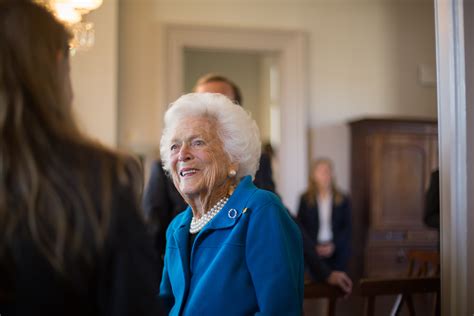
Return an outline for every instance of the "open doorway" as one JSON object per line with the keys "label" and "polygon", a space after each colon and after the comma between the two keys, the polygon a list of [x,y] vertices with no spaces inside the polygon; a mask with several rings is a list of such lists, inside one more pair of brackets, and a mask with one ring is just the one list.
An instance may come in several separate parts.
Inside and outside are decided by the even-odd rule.
{"label": "open doorway", "polygon": [[[222,59],[221,64],[231,65],[226,59],[226,55],[254,64],[260,74],[249,91],[255,89],[254,102],[244,100],[244,105],[255,117],[262,131],[262,141],[267,140],[278,148],[276,158],[278,165],[275,180],[278,192],[291,212],[295,212],[299,195],[306,186],[308,164],[307,119],[307,111],[306,48],[306,38],[304,33],[295,31],[274,31],[255,29],[241,29],[201,26],[169,25],[166,32],[167,40],[167,55],[166,60],[167,70],[167,102],[171,102],[182,94],[191,90],[197,76],[213,69],[199,70],[192,70],[196,73],[187,75],[186,63],[195,58],[217,57]],[[215,71],[228,76],[238,84],[246,86],[245,79],[238,79],[232,66],[230,70],[216,69]],[[251,93],[246,93],[244,88],[244,98],[252,98]]]}
{"label": "open doorway", "polygon": [[[242,93],[242,107],[250,112],[259,127],[262,144],[267,148],[278,150],[280,143],[280,117],[278,79],[279,81],[278,56],[270,52],[259,52],[212,50],[195,49],[189,48],[184,51],[184,83],[185,91],[192,91],[197,80],[202,76],[209,73],[222,75],[233,81],[240,89]],[[280,183],[278,160],[273,158],[272,162],[273,178],[276,183]]]}

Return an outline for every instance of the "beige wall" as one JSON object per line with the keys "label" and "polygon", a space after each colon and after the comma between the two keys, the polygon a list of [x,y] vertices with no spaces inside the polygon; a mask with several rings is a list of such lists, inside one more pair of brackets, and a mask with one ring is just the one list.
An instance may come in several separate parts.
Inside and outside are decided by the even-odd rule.
{"label": "beige wall", "polygon": [[318,21],[328,25],[322,28],[331,30],[331,36],[323,36],[318,30],[313,34],[311,44],[311,71],[313,80],[311,98],[311,126],[310,137],[312,157],[328,156],[335,161],[337,182],[347,191],[349,187],[350,159],[350,132],[346,123],[351,120],[368,116],[436,117],[436,90],[434,85],[422,85],[418,79],[418,65],[430,65],[434,70],[435,60],[434,21],[432,3],[409,2],[376,5],[364,3],[351,9],[332,7],[326,13],[324,21]]}
{"label": "beige wall", "polygon": [[[421,85],[418,80],[418,65],[435,66],[433,5],[428,1],[401,2],[397,1],[292,1],[288,0],[275,2],[261,1],[250,2],[241,0],[214,1],[170,0],[121,0],[121,26],[126,32],[120,32],[121,52],[125,54],[120,60],[121,74],[120,87],[127,90],[122,92],[119,130],[126,132],[119,138],[120,145],[129,146],[135,141],[141,141],[152,147],[158,145],[161,126],[160,118],[165,105],[169,100],[163,100],[156,92],[166,84],[166,75],[159,73],[163,46],[163,26],[170,23],[301,30],[309,34],[309,94],[310,104],[309,115],[310,153],[312,157],[323,155],[335,160],[337,179],[343,189],[349,190],[349,134],[346,123],[352,119],[368,116],[407,116],[436,117],[436,92],[434,86]],[[128,137],[132,133],[137,139]]]}
{"label": "beige wall", "polygon": [[117,39],[118,7],[118,0],[107,0],[98,10],[91,13],[85,20],[95,23],[95,44],[90,51],[78,51],[71,59],[71,73],[74,92],[74,108],[81,127],[90,135],[111,146],[115,146],[117,142],[117,86],[118,62]]}
{"label": "beige wall", "polygon": [[269,128],[268,124],[269,110],[268,106],[262,104],[264,92],[261,85],[264,70],[262,65],[264,61],[264,55],[256,52],[233,52],[209,51],[190,49],[185,49],[184,87],[186,92],[191,92],[198,78],[209,72],[221,74],[232,80],[240,88],[243,98],[243,107],[252,113],[252,116],[256,121],[260,129],[262,140],[269,140]]}
{"label": "beige wall", "polygon": [[209,51],[185,50],[185,88],[186,92],[191,92],[197,79],[204,74],[211,72],[223,75],[231,79],[240,87],[243,97],[243,106],[253,113],[258,114],[256,110],[258,107],[259,98],[260,60],[260,55],[257,53],[239,52],[225,52]]}
{"label": "beige wall", "polygon": [[[100,43],[82,60],[77,59],[77,64],[90,65],[96,76],[88,76],[84,83],[97,90],[94,94],[94,102],[88,102],[90,108],[84,109],[83,119],[90,130],[113,139],[115,134],[120,146],[148,153],[157,152],[162,124],[161,117],[169,101],[165,98],[166,75],[163,70],[164,50],[164,25],[173,23],[254,28],[302,30],[308,33],[309,104],[308,117],[311,156],[328,156],[335,160],[337,179],[343,189],[349,190],[349,132],[346,124],[349,120],[369,116],[436,117],[436,91],[433,85],[422,85],[418,79],[418,69],[420,65],[434,66],[435,62],[433,4],[429,1],[356,0],[322,1],[289,0],[273,1],[260,0],[251,2],[242,0],[213,1],[179,0],[121,0],[119,4],[119,26],[118,135],[111,120],[115,111],[108,111],[112,115],[97,116],[95,111],[101,107],[102,84],[90,84],[90,78],[99,83],[108,77],[102,67],[117,55],[117,51],[96,48]],[[76,89],[77,100],[82,101],[82,93],[90,93],[89,89]],[[114,21],[108,14],[103,22],[113,29]],[[104,7],[97,11],[97,16],[110,5],[110,1],[105,1]],[[75,78],[86,77],[76,73]],[[110,52],[110,56],[103,55]]]}

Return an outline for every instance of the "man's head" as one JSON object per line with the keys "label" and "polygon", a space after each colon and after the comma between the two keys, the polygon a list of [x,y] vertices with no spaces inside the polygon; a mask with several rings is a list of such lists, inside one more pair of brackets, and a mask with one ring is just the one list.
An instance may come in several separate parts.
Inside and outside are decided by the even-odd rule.
{"label": "man's head", "polygon": [[194,92],[201,92],[220,93],[226,96],[237,104],[242,105],[242,98],[240,90],[237,85],[227,78],[223,76],[215,74],[207,74],[199,78],[194,88]]}

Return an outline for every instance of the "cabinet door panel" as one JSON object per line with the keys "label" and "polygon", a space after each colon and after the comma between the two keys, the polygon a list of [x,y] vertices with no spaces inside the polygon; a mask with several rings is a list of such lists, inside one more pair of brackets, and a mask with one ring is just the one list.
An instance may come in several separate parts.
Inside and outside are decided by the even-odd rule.
{"label": "cabinet door panel", "polygon": [[408,228],[423,228],[422,217],[427,176],[429,172],[430,160],[430,140],[427,136],[404,134],[378,134],[373,136],[372,166],[373,170],[371,182],[372,189],[371,210],[371,219],[374,228],[379,229]]}

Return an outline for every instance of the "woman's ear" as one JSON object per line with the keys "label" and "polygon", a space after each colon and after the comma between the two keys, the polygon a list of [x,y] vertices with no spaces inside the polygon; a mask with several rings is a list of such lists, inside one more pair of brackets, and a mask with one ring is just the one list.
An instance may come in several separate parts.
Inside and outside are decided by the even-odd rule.
{"label": "woman's ear", "polygon": [[233,178],[238,173],[239,169],[239,164],[237,163],[231,163],[229,167],[229,169],[228,173],[229,177]]}

